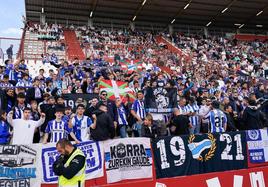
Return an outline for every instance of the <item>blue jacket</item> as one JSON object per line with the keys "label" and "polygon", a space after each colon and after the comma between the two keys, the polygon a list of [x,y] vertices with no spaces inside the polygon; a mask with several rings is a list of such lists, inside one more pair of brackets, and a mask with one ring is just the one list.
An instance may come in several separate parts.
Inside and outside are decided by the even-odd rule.
{"label": "blue jacket", "polygon": [[0,144],[7,144],[9,141],[10,134],[9,132],[9,128],[8,124],[4,121],[0,121]]}

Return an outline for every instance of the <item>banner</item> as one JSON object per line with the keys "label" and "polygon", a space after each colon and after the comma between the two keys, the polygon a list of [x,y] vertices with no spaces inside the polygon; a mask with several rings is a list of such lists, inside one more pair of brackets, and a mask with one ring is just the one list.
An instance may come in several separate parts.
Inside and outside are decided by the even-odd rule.
{"label": "banner", "polygon": [[17,187],[30,187],[34,186],[39,187],[41,184],[40,174],[37,168],[40,157],[40,152],[41,146],[37,145],[25,146],[27,145],[0,145],[0,186],[7,187],[12,186]]}
{"label": "banner", "polygon": [[208,133],[210,134],[197,135],[166,137],[160,138],[153,141],[152,145],[154,153],[154,160],[157,178],[161,178],[179,176],[197,174],[220,171],[233,170],[247,168],[247,156],[245,132],[229,132],[231,133],[214,134]]}
{"label": "banner", "polygon": [[131,179],[152,178],[152,156],[150,146],[150,138],[124,138],[122,139],[118,139],[105,141],[104,144],[105,150],[104,148],[105,154],[105,164],[107,176],[107,183],[115,182],[126,179]]}
{"label": "banner", "polygon": [[176,108],[177,106],[177,92],[176,88],[166,88],[162,87],[152,88],[151,87],[146,89],[145,98],[145,104],[146,112],[157,113],[167,113],[172,112],[173,108]]}
{"label": "banner", "polygon": [[262,129],[258,130],[250,130],[246,131],[246,135],[248,148],[249,158],[250,163],[261,163],[268,162],[268,129]]}
{"label": "banner", "polygon": [[[86,157],[86,171],[85,169],[86,176],[86,180],[87,180],[104,176],[103,175],[103,142],[100,142],[88,141],[76,145],[81,150],[82,150]],[[56,149],[55,144],[51,143],[43,146],[41,157],[42,163],[42,167],[41,165],[43,175],[42,180],[43,183],[57,183],[58,181],[58,177],[53,173],[52,168],[53,164],[59,155]]]}
{"label": "banner", "polygon": [[135,95],[133,91],[128,87],[128,83],[126,82],[121,81],[107,80],[102,80],[104,81],[100,81],[99,84],[100,92],[104,90],[107,91],[107,98],[114,100],[118,97],[120,97],[122,99],[128,94],[130,98],[131,101],[134,101],[135,99]]}
{"label": "banner", "polygon": [[68,106],[75,110],[76,106],[79,104],[84,104],[85,108],[89,103],[90,105],[91,101],[94,97],[98,97],[98,94],[64,94],[62,95],[65,101],[65,105],[66,107]]}

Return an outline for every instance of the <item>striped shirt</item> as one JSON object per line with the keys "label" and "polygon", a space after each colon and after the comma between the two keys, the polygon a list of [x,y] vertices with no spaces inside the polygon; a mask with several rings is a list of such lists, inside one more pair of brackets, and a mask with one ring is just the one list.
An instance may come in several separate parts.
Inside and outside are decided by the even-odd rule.
{"label": "striped shirt", "polygon": [[199,123],[199,116],[197,115],[199,111],[199,107],[196,103],[192,105],[188,104],[185,108],[186,108],[187,113],[191,112],[193,113],[197,113],[193,116],[190,116],[189,119],[191,123],[193,126],[197,126]]}
{"label": "striped shirt", "polygon": [[140,117],[138,118],[144,119],[146,114],[145,112],[144,103],[144,102],[137,99],[137,101],[136,99],[132,105],[132,108],[131,109],[135,111],[135,113]]}
{"label": "striped shirt", "polygon": [[9,76],[9,80],[16,80],[17,78],[15,71],[12,69],[7,69],[6,72],[6,74],[10,75]]}
{"label": "striped shirt", "polygon": [[227,123],[227,118],[225,114],[220,110],[219,109],[215,109],[213,110],[212,110],[207,114],[205,118],[208,118],[209,119],[210,127],[210,131],[211,133],[218,132],[225,132],[225,127]]}
{"label": "striped shirt", "polygon": [[82,116],[82,118],[78,118],[77,114],[72,120],[72,124],[73,126],[72,130],[74,133],[76,137],[79,141],[88,141],[89,139],[89,128],[92,124],[93,123],[91,119],[87,116]]}
{"label": "striped shirt", "polygon": [[116,108],[117,110],[117,115],[118,113],[117,117],[117,121],[119,125],[128,125],[127,119],[126,112],[125,108],[122,106]]}
{"label": "striped shirt", "polygon": [[7,82],[9,83],[0,83],[0,89],[1,87],[4,91],[5,90],[9,88],[13,88],[14,87],[11,83]]}
{"label": "striped shirt", "polygon": [[214,94],[218,89],[213,87],[209,89],[209,93],[210,95],[214,95]]}
{"label": "striped shirt", "polygon": [[13,119],[23,119],[23,111],[25,107],[31,108],[30,107],[30,105],[28,104],[26,104],[22,106],[14,106],[14,110]]}
{"label": "striped shirt", "polygon": [[45,130],[45,133],[50,133],[50,141],[51,143],[55,143],[59,141],[59,140],[64,138],[68,138],[68,134],[72,131],[68,128],[68,124],[64,121],[57,122],[56,120],[52,120],[50,121],[49,121]]}
{"label": "striped shirt", "polygon": [[186,106],[179,106],[178,104],[178,108],[179,110],[181,115],[185,115],[187,113],[187,109]]}
{"label": "striped shirt", "polygon": [[29,81],[23,80],[19,80],[16,85],[16,87],[31,87],[32,85],[33,84]]}

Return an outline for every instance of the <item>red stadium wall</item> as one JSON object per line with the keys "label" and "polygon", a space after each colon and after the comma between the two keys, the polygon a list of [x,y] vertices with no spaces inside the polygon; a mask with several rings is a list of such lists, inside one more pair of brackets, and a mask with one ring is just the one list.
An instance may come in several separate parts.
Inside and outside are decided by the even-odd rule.
{"label": "red stadium wall", "polygon": [[[192,187],[194,183],[194,185],[200,187],[215,187],[207,185],[207,180],[214,179],[220,183],[221,187],[263,187],[262,183],[268,182],[268,166],[261,167],[253,168],[233,171],[219,172],[204,174],[188,176],[160,179],[135,180],[119,182],[120,183],[106,184],[105,181],[105,177],[90,181],[87,180],[86,187],[94,186],[103,187],[126,187],[124,186],[133,187],[141,186],[146,187],[155,187],[157,183],[161,183],[168,187],[176,187],[180,186],[187,187]],[[43,184],[42,187],[55,187],[58,185],[47,185]],[[237,184],[242,182],[242,186],[238,185]],[[237,185],[234,185],[235,181]]]}
{"label": "red stadium wall", "polygon": [[[176,187],[180,186],[187,187],[192,187],[193,184],[198,187],[207,187],[206,180],[213,178],[218,177],[222,187],[233,187],[234,175],[239,175],[243,176],[243,187],[251,187],[250,177],[250,173],[255,172],[262,172],[268,183],[268,163],[255,164],[251,164],[248,159],[248,165],[249,169],[235,170],[232,171],[218,172],[202,174],[189,176],[183,176],[171,178],[157,179],[156,178],[154,164],[153,165],[153,178],[149,179],[125,180],[115,183],[107,184],[106,172],[104,167],[104,176],[96,179],[86,181],[86,187],[96,186],[101,187],[125,187],[126,185],[129,187],[155,187],[156,182],[162,183],[169,187]],[[57,185],[46,184],[42,184],[42,187],[57,187]],[[240,187],[239,185],[234,187]],[[261,185],[257,187],[262,187]],[[211,187],[213,186],[208,186]]]}
{"label": "red stadium wall", "polygon": [[263,35],[259,35],[243,34],[236,34],[234,37],[235,39],[243,41],[250,41],[259,40],[261,41],[268,40],[268,36]]}

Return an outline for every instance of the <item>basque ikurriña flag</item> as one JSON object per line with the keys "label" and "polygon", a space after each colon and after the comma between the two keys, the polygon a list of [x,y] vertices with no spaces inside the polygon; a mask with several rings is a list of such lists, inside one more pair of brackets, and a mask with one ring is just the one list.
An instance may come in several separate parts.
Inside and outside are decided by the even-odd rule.
{"label": "basque ikurri\u00f1a flag", "polygon": [[104,81],[100,81],[99,85],[100,91],[104,90],[107,91],[107,98],[114,100],[119,97],[123,100],[126,95],[128,94],[130,98],[131,101],[133,101],[137,98],[135,98],[135,94],[132,89],[129,88],[127,82],[120,81],[108,80],[102,80]]}
{"label": "basque ikurri\u00f1a flag", "polygon": [[128,71],[128,73],[130,73],[134,71],[141,70],[142,68],[142,62],[139,60],[132,60],[126,59],[122,61],[120,61],[120,64],[122,68],[122,70]]}

